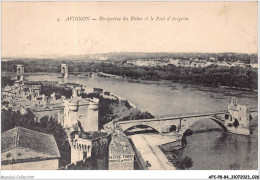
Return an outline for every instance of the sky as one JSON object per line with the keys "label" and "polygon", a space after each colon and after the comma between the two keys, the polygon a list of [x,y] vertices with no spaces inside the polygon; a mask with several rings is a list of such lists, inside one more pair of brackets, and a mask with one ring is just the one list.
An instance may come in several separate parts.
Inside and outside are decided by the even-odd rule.
{"label": "sky", "polygon": [[[257,13],[257,2],[2,2],[2,57],[64,56],[69,55],[78,55],[115,52],[211,52],[215,53],[224,52],[251,53],[257,53],[257,30],[258,26]],[[97,20],[85,21],[65,21],[69,17],[77,17],[75,16],[86,17]],[[99,21],[100,17],[121,18],[126,17],[130,19],[124,21]],[[142,17],[143,21],[130,21],[131,16],[138,17]],[[182,21],[172,21],[173,17],[187,19]],[[155,21],[158,16],[162,21]],[[153,17],[153,22],[149,19]]]}

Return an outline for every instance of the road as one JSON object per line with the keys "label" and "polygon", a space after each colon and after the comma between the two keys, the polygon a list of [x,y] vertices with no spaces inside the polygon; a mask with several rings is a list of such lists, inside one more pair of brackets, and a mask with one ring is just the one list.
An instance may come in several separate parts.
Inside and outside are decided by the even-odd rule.
{"label": "road", "polygon": [[[132,142],[134,143],[135,147],[135,151],[137,151],[137,156],[139,163],[142,167],[143,169],[154,170],[175,170],[175,167],[169,162],[167,158],[164,154],[160,149],[156,143],[151,143],[151,141],[155,142],[154,139],[155,138],[149,138],[149,135],[137,134],[139,135],[135,135],[131,136]],[[146,161],[150,161],[148,162],[152,165],[149,167],[146,166],[146,165]]]}

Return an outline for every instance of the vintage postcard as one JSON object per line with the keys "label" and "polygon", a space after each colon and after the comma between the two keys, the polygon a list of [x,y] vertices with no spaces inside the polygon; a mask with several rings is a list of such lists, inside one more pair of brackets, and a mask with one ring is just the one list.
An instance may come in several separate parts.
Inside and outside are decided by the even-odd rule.
{"label": "vintage postcard", "polygon": [[[57,170],[56,173],[77,170],[169,170],[173,172],[196,170],[258,170],[258,2],[251,1],[231,2],[172,2],[58,2],[31,1],[15,2],[2,1],[1,6],[1,161],[1,171],[12,173],[4,170]],[[217,177],[213,174],[205,178],[233,178],[224,174]],[[259,175],[245,175],[245,178],[258,179]],[[92,171],[84,171],[84,178]],[[10,176],[1,176],[6,179]]]}

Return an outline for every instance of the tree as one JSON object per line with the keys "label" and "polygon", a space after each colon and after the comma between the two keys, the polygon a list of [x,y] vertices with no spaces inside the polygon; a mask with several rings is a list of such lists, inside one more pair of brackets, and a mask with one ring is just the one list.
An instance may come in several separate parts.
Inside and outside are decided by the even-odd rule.
{"label": "tree", "polygon": [[191,158],[191,157],[184,156],[186,157],[182,158],[179,158],[176,163],[176,167],[183,170],[191,168],[193,166],[193,162]]}
{"label": "tree", "polygon": [[11,77],[6,77],[2,76],[1,79],[1,87],[3,88],[8,85],[11,86],[15,83],[13,82],[15,81],[11,80]]}
{"label": "tree", "polygon": [[[68,157],[70,153],[70,147],[69,142],[68,142],[66,133],[61,124],[60,124],[55,120],[51,117],[45,116],[41,118],[39,122],[35,122],[34,117],[34,115],[29,109],[27,114],[23,115],[18,111],[14,112],[10,109],[6,110],[2,110],[1,123],[1,128],[2,132],[9,130],[17,126],[23,127],[29,129],[49,134],[53,134],[61,154],[63,161],[65,158],[68,163],[66,164],[68,164],[70,160],[70,157]],[[66,157],[63,157],[65,153]]]}

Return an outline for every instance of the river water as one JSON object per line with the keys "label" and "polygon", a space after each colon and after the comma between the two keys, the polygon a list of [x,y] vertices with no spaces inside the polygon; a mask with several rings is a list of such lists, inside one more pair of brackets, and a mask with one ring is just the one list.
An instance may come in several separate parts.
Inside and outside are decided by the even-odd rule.
{"label": "river water", "polygon": [[[130,101],[143,111],[147,111],[156,116],[184,113],[199,112],[226,110],[233,96],[237,96],[238,103],[247,104],[253,107],[257,108],[257,93],[233,90],[229,90],[222,88],[212,88],[193,85],[188,85],[173,83],[166,81],[135,81],[123,79],[105,78],[94,75],[91,77],[82,77],[70,76],[67,80],[68,83],[76,83],[88,86],[90,88],[98,87],[113,93],[121,97]],[[251,121],[253,133],[249,136],[230,134],[225,134],[219,126],[212,121],[202,120],[192,125],[191,130],[195,132],[198,130],[215,129],[219,129],[216,131],[207,131],[203,133],[194,134],[187,137],[187,146],[183,149],[178,151],[179,156],[188,156],[192,158],[194,166],[190,169],[199,170],[217,170],[240,169],[246,169],[250,170],[258,168],[258,128],[257,117]],[[62,82],[55,74],[44,74],[42,75],[32,74],[26,76],[26,80],[37,81],[53,81]]]}

